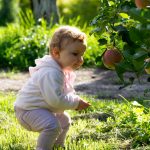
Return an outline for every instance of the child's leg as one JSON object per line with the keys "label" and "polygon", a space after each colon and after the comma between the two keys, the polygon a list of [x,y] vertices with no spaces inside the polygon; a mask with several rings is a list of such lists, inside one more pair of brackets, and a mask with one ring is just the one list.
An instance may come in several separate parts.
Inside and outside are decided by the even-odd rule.
{"label": "child's leg", "polygon": [[16,110],[17,114],[16,112],[17,115],[16,115],[20,123],[26,128],[26,126],[28,127],[27,129],[34,131],[40,132],[40,134],[38,138],[37,145],[37,150],[51,150],[57,138],[61,131],[60,124],[58,120],[54,114],[45,109],[38,109],[34,110],[26,111],[23,110],[20,114],[20,112]]}
{"label": "child's leg", "polygon": [[56,141],[55,144],[56,145],[60,146],[64,146],[66,135],[69,129],[71,123],[71,119],[68,113],[64,112],[65,113],[60,113],[56,114],[56,116],[58,119],[60,123],[62,130],[62,131],[59,136],[58,136]]}

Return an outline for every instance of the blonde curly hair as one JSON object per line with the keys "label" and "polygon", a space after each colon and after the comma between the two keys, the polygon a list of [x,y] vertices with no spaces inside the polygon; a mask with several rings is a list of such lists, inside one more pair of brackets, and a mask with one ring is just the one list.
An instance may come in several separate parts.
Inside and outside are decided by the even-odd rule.
{"label": "blonde curly hair", "polygon": [[59,50],[60,51],[64,49],[66,44],[71,43],[69,42],[73,42],[77,40],[78,40],[82,42],[86,45],[86,34],[80,31],[78,28],[69,26],[62,26],[60,27],[55,31],[49,44],[49,48],[50,54],[51,52],[53,49],[53,48],[57,47]]}

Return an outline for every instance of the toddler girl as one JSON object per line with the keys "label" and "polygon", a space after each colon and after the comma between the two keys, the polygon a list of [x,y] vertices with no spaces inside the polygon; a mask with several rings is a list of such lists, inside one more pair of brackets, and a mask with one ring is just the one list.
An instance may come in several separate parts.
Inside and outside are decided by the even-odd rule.
{"label": "toddler girl", "polygon": [[51,150],[54,145],[64,147],[65,140],[71,121],[70,116],[64,111],[69,109],[76,110],[81,110],[86,108],[91,105],[82,99],[76,94],[74,89],[73,84],[75,77],[74,70],[79,68],[83,63],[83,56],[86,49],[86,35],[78,29],[74,27],[64,26],[57,29],[54,34],[49,45],[50,55],[46,55],[42,58],[36,59],[35,61],[36,67],[29,67],[29,72],[31,76],[27,82],[19,92],[15,104],[15,110],[16,116],[20,124],[26,129],[31,131],[35,131],[40,133],[37,141],[37,145],[36,150]]}

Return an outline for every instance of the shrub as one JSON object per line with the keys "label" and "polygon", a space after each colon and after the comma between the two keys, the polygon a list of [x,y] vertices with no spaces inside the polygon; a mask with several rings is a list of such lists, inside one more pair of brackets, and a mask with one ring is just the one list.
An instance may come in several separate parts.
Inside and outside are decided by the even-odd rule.
{"label": "shrub", "polygon": [[41,26],[38,26],[27,30],[26,31],[25,35],[23,35],[14,39],[14,45],[6,50],[6,57],[8,61],[9,59],[9,67],[11,68],[15,67],[17,69],[21,70],[25,70],[30,66],[34,65],[34,60],[39,57],[40,57],[45,53],[47,52],[46,43],[47,45],[47,35],[49,35],[45,33],[48,32],[44,30]]}
{"label": "shrub", "polygon": [[0,35],[1,33],[0,40],[0,50],[1,48],[0,55],[1,58],[0,63],[0,68],[8,68],[12,70],[13,69],[26,70],[29,66],[34,64],[34,60],[47,52],[46,43],[47,45],[47,36],[51,35],[47,33],[49,32],[47,29],[46,22],[43,21],[45,20],[41,20],[40,25],[36,26],[34,26],[34,22],[32,17],[29,12],[24,14],[26,15],[21,14],[20,17],[20,24],[22,25],[16,24],[8,24],[7,27],[3,28],[0,29]]}
{"label": "shrub", "polygon": [[[47,26],[46,22],[42,19],[40,20],[40,24],[36,26],[34,24],[33,18],[31,12],[29,14],[29,12],[24,14],[20,13],[20,25],[16,24],[10,24],[6,26],[8,27],[2,28],[0,30],[0,35],[1,33],[0,42],[0,50],[1,48],[0,55],[1,58],[0,63],[0,68],[9,68],[10,70],[15,69],[23,71],[28,69],[29,66],[31,66],[35,65],[34,62],[35,59],[44,55],[48,53],[48,49],[47,44],[52,34],[56,28],[60,25],[56,24],[55,26],[49,27]],[[85,61],[84,66],[90,66],[97,65],[96,60],[98,55],[101,54],[101,50],[98,46],[98,42],[94,36],[90,36],[89,33],[91,29],[85,24],[81,29],[83,31],[87,34],[87,38],[88,42],[87,50],[85,54]],[[69,20],[71,26],[77,26],[79,19],[78,18],[74,19],[70,19],[70,22]],[[61,25],[63,24],[63,19],[61,19]]]}

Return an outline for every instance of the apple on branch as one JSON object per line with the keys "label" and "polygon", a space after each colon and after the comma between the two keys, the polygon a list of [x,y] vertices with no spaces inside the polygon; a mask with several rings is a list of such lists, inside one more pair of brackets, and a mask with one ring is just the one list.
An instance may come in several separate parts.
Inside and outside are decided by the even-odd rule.
{"label": "apple on branch", "polygon": [[123,58],[122,54],[120,53],[122,52],[118,52],[120,51],[115,48],[111,49],[109,49],[105,51],[102,57],[102,61],[105,67],[109,69],[115,70],[115,64],[120,62]]}
{"label": "apple on branch", "polygon": [[145,8],[149,6],[150,6],[150,0],[135,0],[135,4],[137,8],[141,8],[139,9]]}

